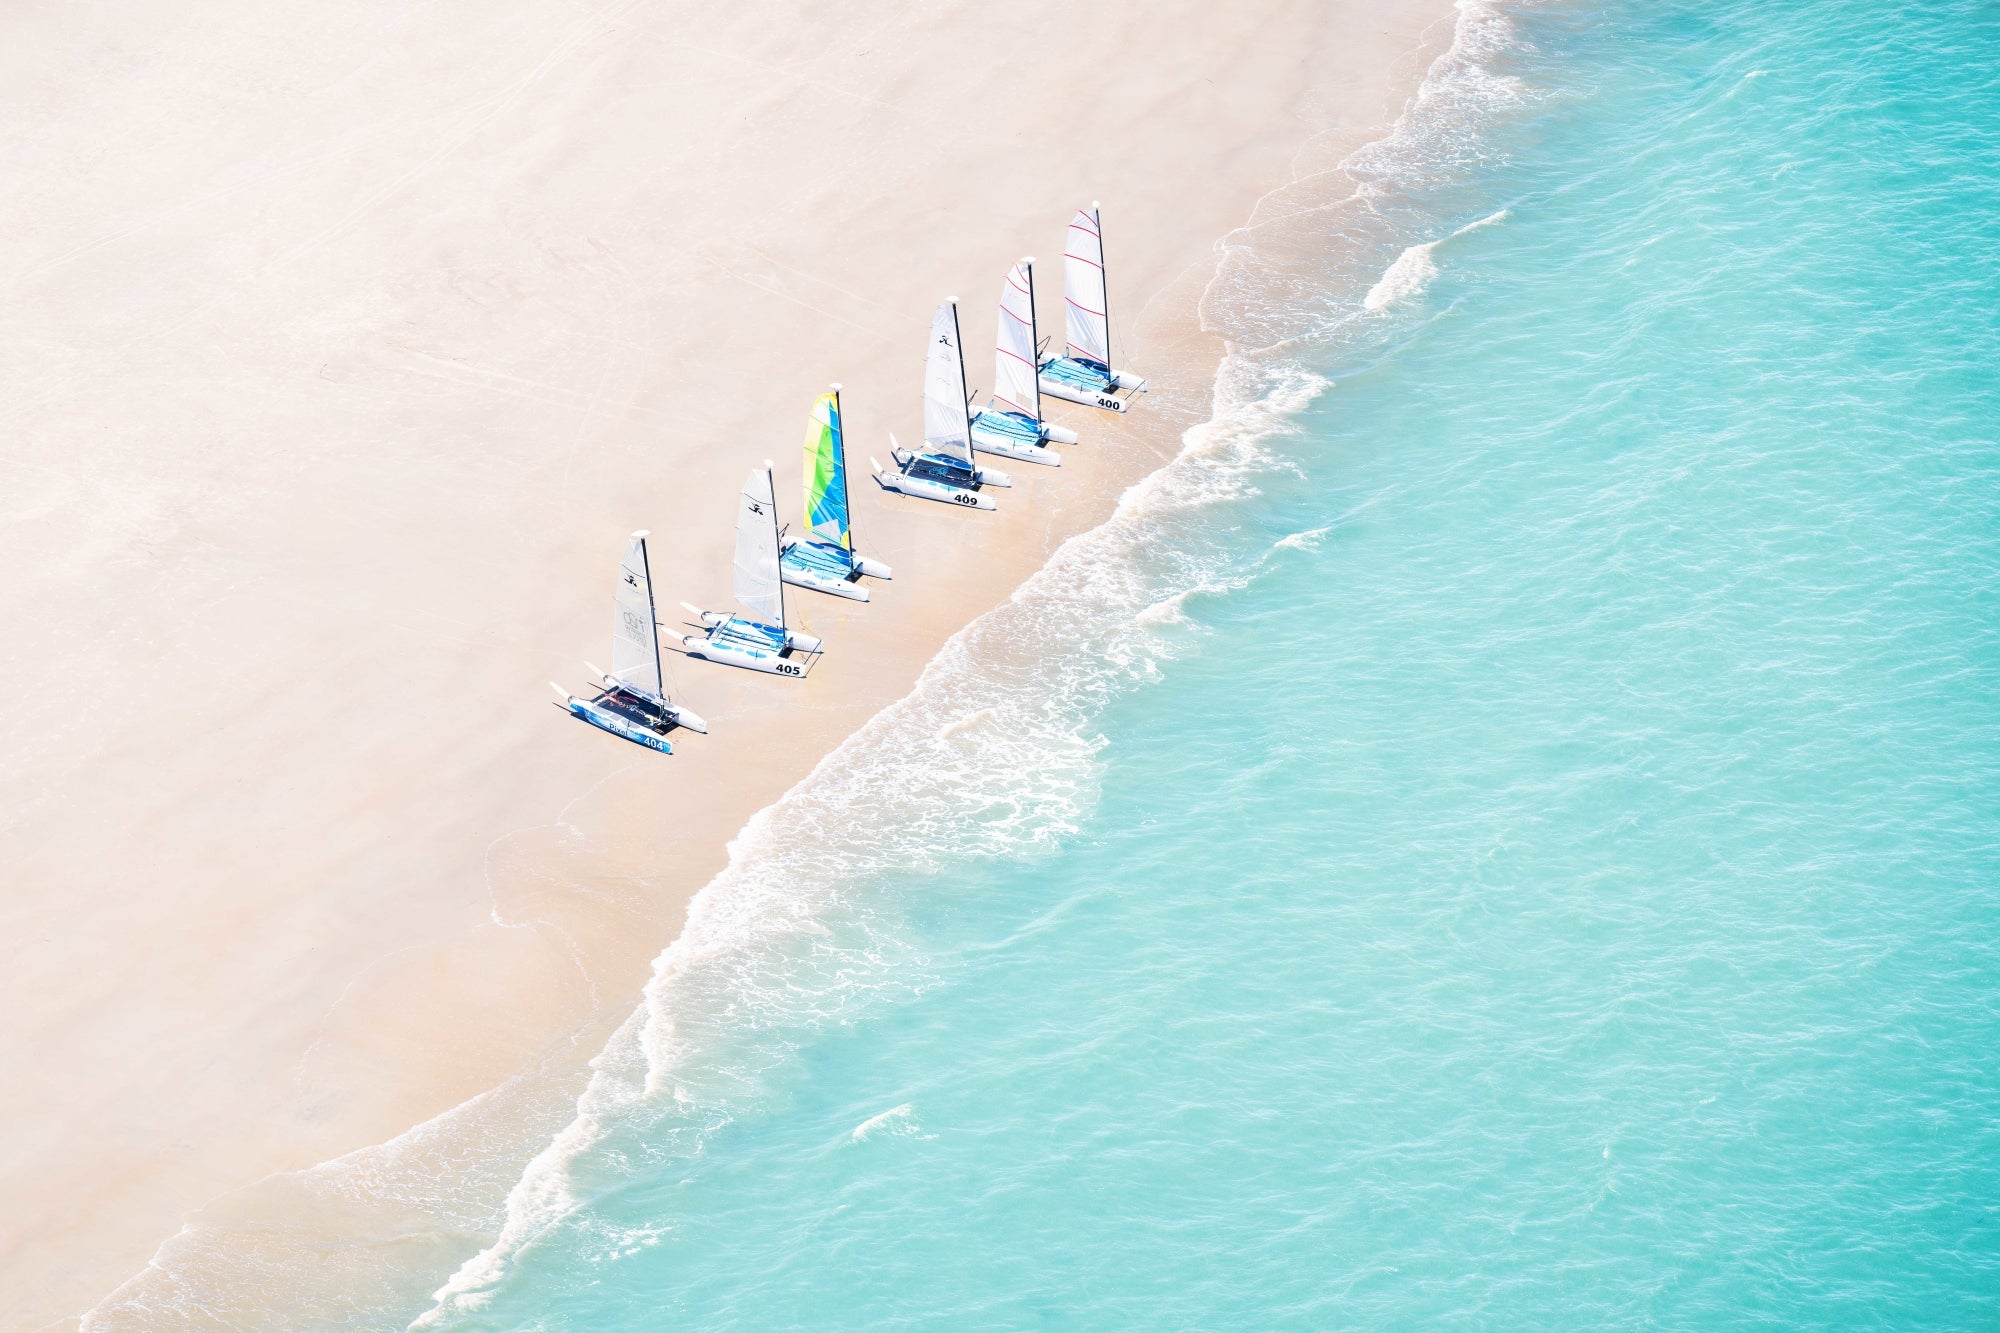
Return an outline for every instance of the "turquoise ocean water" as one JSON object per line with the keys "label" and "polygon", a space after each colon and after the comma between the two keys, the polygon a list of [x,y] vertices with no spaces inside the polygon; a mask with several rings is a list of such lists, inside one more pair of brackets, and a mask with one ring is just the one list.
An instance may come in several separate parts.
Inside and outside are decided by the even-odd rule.
{"label": "turquoise ocean water", "polygon": [[613,1332],[667,1328],[1993,1327],[2000,1323],[2000,172],[2000,10],[1988,3],[1702,2],[1469,6],[1420,103],[1391,138],[1275,200],[1229,246],[1207,313],[1238,348],[1185,455],[942,657],[920,688],[746,832],[564,1131],[515,1190],[502,1240],[460,1270],[426,1327]]}

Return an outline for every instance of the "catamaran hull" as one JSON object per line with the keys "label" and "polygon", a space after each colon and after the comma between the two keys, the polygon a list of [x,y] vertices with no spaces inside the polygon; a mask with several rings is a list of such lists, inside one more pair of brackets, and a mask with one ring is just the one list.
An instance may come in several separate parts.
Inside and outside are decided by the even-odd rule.
{"label": "catamaran hull", "polygon": [[1140,377],[1113,371],[1100,363],[1084,358],[1065,356],[1044,361],[1038,369],[1038,379],[1043,393],[1076,403],[1122,414],[1128,410],[1129,402],[1116,396],[1119,392],[1140,393],[1146,392],[1146,381]]}
{"label": "catamaran hull", "polygon": [[566,706],[573,716],[609,734],[663,754],[671,755],[673,747],[663,735],[593,706],[590,702],[573,695],[566,695]]}
{"label": "catamaran hull", "polygon": [[1076,433],[1029,416],[1025,413],[987,408],[971,418],[970,435],[974,448],[981,451],[1045,465],[1061,466],[1060,455],[1042,447],[1051,441],[1074,445],[1077,441]]}
{"label": "catamaran hull", "polygon": [[889,472],[878,467],[873,474],[879,485],[887,490],[916,498],[926,499],[961,507],[991,511],[998,508],[993,499],[970,490],[921,479],[908,477],[898,472]]}
{"label": "catamaran hull", "polygon": [[1062,457],[1044,446],[993,433],[982,433],[975,424],[971,437],[974,448],[981,452],[1025,462],[1049,466],[1062,466]]}
{"label": "catamaran hull", "polygon": [[[819,638],[788,629],[783,631],[783,652],[774,640],[768,645],[721,641],[715,636],[735,619],[726,613],[699,612],[700,621],[711,630],[707,636],[682,635],[683,649],[693,658],[770,674],[798,678],[806,675],[806,664],[791,658],[791,652],[809,656],[822,652],[823,642]],[[774,627],[759,627],[756,633],[766,635],[774,633]]]}
{"label": "catamaran hull", "polygon": [[805,665],[775,654],[721,645],[707,637],[683,636],[683,644],[688,656],[692,658],[769,674],[798,678],[805,676]]}
{"label": "catamaran hull", "polygon": [[720,645],[708,638],[684,636],[683,642],[688,656],[695,659],[776,675],[800,678],[805,674],[805,665],[771,653],[764,653]]}
{"label": "catamaran hull", "polygon": [[855,581],[828,576],[812,570],[804,570],[785,564],[781,569],[781,578],[786,584],[865,603],[870,601],[870,592],[866,587]]}
{"label": "catamaran hull", "polygon": [[1046,378],[1040,380],[1043,394],[1078,404],[1122,414],[1127,411],[1128,404],[1113,393],[1086,390]]}
{"label": "catamaran hull", "polygon": [[870,601],[870,591],[859,581],[865,577],[891,579],[890,566],[825,543],[792,541],[784,546],[781,556],[781,577],[787,584],[863,602]]}
{"label": "catamaran hull", "polygon": [[[668,725],[705,735],[709,732],[705,720],[685,707],[642,695],[635,695],[628,684],[613,674],[605,672],[593,663],[586,661],[584,665],[591,674],[598,678],[605,692],[610,695],[625,695],[639,700],[643,706],[660,713]],[[567,692],[551,683],[559,695],[567,696]]]}
{"label": "catamaran hull", "polygon": [[[794,651],[810,654],[823,652],[823,641],[817,637],[805,634],[800,631],[787,629],[782,631],[784,647]],[[737,619],[729,614],[703,611],[699,613],[701,622],[712,630],[720,629]],[[773,627],[759,626],[757,632],[768,635],[774,632]]]}

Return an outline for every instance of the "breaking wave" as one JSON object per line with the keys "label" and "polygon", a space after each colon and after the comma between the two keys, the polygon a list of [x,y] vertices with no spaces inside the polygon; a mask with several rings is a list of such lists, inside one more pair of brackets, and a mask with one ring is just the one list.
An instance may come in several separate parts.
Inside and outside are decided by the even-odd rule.
{"label": "breaking wave", "polygon": [[1505,220],[1509,211],[1502,209],[1476,222],[1468,224],[1440,240],[1409,246],[1401,253],[1364,297],[1363,308],[1369,311],[1381,311],[1416,298],[1427,290],[1439,272],[1434,256],[1437,249],[1448,241]]}
{"label": "breaking wave", "polygon": [[1436,277],[1438,271],[1431,254],[1439,242],[1431,242],[1409,247],[1393,262],[1380,280],[1368,291],[1363,302],[1364,310],[1379,311],[1421,295]]}
{"label": "breaking wave", "polygon": [[918,1132],[911,1103],[904,1103],[874,1116],[856,1126],[850,1136],[851,1142],[861,1143],[879,1133],[906,1135]]}

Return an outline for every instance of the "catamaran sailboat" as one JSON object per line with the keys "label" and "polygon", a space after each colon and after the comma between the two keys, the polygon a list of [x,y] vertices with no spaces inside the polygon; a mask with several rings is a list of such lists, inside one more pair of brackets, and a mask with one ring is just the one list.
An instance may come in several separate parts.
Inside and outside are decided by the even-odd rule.
{"label": "catamaran sailboat", "polygon": [[607,673],[586,662],[587,668],[602,682],[599,692],[587,701],[550,682],[570,714],[609,733],[666,755],[673,752],[667,736],[676,726],[706,735],[707,723],[686,708],[668,702],[664,694],[655,611],[650,582],[645,530],[632,533],[621,563],[614,613],[613,671]]}
{"label": "catamaran sailboat", "polygon": [[1107,290],[1099,208],[1094,201],[1089,210],[1079,210],[1070,223],[1065,252],[1066,355],[1041,361],[1038,378],[1043,392],[1069,401],[1121,413],[1127,410],[1128,400],[1117,397],[1118,392],[1145,393],[1145,379],[1111,369]]}
{"label": "catamaran sailboat", "polygon": [[875,479],[887,490],[955,505],[990,510],[997,508],[993,499],[981,492],[988,487],[1011,487],[1011,478],[1004,472],[974,462],[964,367],[956,302],[954,297],[936,307],[927,356],[924,403],[926,451],[919,453],[904,452],[891,435],[894,470],[885,469],[875,459],[870,459]]}
{"label": "catamaran sailboat", "polygon": [[987,407],[973,416],[970,429],[975,450],[1031,462],[1060,467],[1062,457],[1044,446],[1049,441],[1076,444],[1076,433],[1043,421],[1036,361],[1038,346],[1034,300],[1032,258],[1024,258],[1009,270],[1002,287],[997,329],[995,391]]}
{"label": "catamaran sailboat", "polygon": [[705,628],[705,634],[681,636],[688,656],[777,675],[802,677],[823,646],[819,639],[786,627],[778,529],[771,464],[767,461],[762,468],[749,472],[739,500],[734,577],[735,597],[753,618],[708,611],[683,603]]}
{"label": "catamaran sailboat", "polygon": [[841,386],[836,384],[817,400],[810,415],[804,449],[804,516],[809,532],[802,538],[787,538],[782,543],[780,567],[783,582],[863,602],[870,600],[869,590],[859,582],[864,576],[886,580],[892,577],[890,566],[859,556],[854,549],[844,451],[844,433],[839,397]]}

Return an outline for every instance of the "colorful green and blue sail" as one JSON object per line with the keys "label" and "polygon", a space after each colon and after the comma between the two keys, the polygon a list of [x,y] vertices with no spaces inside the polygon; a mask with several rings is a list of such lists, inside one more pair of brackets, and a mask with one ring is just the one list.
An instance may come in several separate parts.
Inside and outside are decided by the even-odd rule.
{"label": "colorful green and blue sail", "polygon": [[804,443],[804,536],[782,544],[781,577],[787,583],[855,601],[871,600],[862,578],[890,579],[890,566],[861,556],[854,547],[839,384],[813,402]]}
{"label": "colorful green and blue sail", "polygon": [[805,443],[804,508],[813,536],[846,550],[853,550],[839,395],[837,390],[819,396],[810,415]]}

